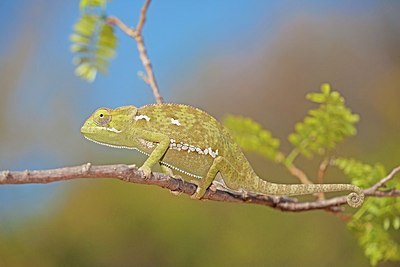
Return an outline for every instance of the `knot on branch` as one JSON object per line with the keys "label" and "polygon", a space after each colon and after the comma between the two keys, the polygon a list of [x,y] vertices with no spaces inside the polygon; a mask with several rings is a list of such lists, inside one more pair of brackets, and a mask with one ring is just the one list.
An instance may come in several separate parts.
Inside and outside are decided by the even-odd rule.
{"label": "knot on branch", "polygon": [[10,171],[6,170],[4,172],[3,170],[0,174],[0,181],[2,182],[8,179],[10,175]]}

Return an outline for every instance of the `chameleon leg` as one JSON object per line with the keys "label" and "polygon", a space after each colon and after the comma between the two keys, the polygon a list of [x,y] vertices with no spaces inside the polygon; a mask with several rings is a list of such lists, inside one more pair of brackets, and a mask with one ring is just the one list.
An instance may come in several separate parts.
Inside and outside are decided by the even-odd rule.
{"label": "chameleon leg", "polygon": [[[233,193],[238,193],[243,194],[245,197],[247,192],[240,188],[246,178],[245,174],[235,169],[223,156],[219,156],[214,159],[213,163],[208,171],[207,175],[199,182],[196,192],[190,197],[197,200],[202,198],[213,181],[216,181],[217,189]],[[220,182],[216,180],[216,176],[218,172],[220,173],[222,178]]]}
{"label": "chameleon leg", "polygon": [[213,163],[208,171],[207,175],[203,178],[200,181],[197,188],[195,193],[190,197],[193,199],[201,199],[204,195],[207,189],[211,184],[221,167],[220,165],[224,160],[223,156],[218,156],[218,157],[214,159]]}
{"label": "chameleon leg", "polygon": [[181,176],[174,174],[172,169],[167,166],[166,166],[162,164],[160,164],[160,166],[162,173],[166,174],[167,175],[176,179],[178,179],[182,181],[182,182],[186,182],[185,181]]}
{"label": "chameleon leg", "polygon": [[160,165],[162,172],[163,173],[168,175],[172,177],[174,177],[174,175],[172,169],[162,164],[160,164]]}
{"label": "chameleon leg", "polygon": [[[195,193],[190,197],[194,199],[199,199],[203,197],[207,190],[207,189],[211,184],[214,180],[218,172],[219,172],[225,177],[229,177],[229,180],[233,180],[234,181],[238,179],[242,176],[236,169],[232,167],[232,165],[227,162],[224,157],[220,156],[214,159],[213,163],[208,171],[207,175],[202,179],[200,181],[197,187],[197,189]],[[233,189],[232,192],[237,192]],[[225,190],[230,192],[231,190]]]}
{"label": "chameleon leg", "polygon": [[170,139],[166,135],[158,133],[148,132],[144,132],[144,138],[145,140],[158,143],[156,147],[152,152],[148,158],[144,163],[139,169],[140,170],[144,172],[145,177],[150,177],[151,173],[151,169],[154,165],[159,163],[169,147],[170,141]]}
{"label": "chameleon leg", "polygon": [[[180,177],[179,176],[177,177],[174,175],[172,169],[162,164],[160,164],[160,167],[162,171],[162,173],[167,174],[167,175],[175,178],[180,179],[183,181],[184,180]],[[171,193],[176,196],[178,196],[182,194],[182,192],[170,190],[170,194]]]}

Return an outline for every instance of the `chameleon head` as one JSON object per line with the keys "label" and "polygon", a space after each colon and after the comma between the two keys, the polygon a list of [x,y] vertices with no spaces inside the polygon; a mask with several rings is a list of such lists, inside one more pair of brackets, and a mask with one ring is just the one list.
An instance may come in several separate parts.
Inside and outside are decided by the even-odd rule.
{"label": "chameleon head", "polygon": [[137,108],[133,106],[125,106],[116,109],[102,108],[97,109],[85,122],[81,129],[81,133],[88,139],[92,141],[104,144],[119,146],[123,145],[124,140],[123,136],[127,136],[123,134],[132,122],[134,117],[137,112]]}

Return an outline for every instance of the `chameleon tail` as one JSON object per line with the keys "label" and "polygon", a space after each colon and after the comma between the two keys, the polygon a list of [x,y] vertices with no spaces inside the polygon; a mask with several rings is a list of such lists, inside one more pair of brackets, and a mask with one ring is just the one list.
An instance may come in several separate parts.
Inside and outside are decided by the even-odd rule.
{"label": "chameleon tail", "polygon": [[259,185],[261,186],[260,191],[266,194],[275,195],[288,195],[286,196],[302,195],[318,193],[327,192],[354,191],[347,196],[347,202],[351,207],[356,208],[361,206],[364,200],[364,194],[362,190],[358,187],[354,185],[350,184],[277,184],[264,181]]}

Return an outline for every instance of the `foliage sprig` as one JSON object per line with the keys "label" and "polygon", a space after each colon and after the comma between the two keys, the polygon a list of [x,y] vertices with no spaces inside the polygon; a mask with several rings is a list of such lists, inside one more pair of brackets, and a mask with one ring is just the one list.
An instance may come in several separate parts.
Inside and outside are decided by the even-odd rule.
{"label": "foliage sprig", "polygon": [[[359,120],[359,115],[353,113],[345,104],[344,98],[336,91],[332,91],[329,84],[322,84],[321,92],[308,94],[306,98],[319,105],[317,108],[310,110],[302,122],[296,123],[295,132],[289,135],[288,140],[293,146],[293,150],[285,156],[284,152],[279,151],[280,140],[272,137],[271,133],[256,122],[249,118],[229,115],[223,123],[229,130],[237,142],[244,150],[256,153],[268,159],[284,164],[292,174],[299,173],[306,178],[306,173],[294,166],[294,161],[300,154],[308,158],[316,154],[327,158],[340,142],[357,133],[355,125]],[[400,228],[400,198],[369,198],[363,205],[352,217],[348,224],[348,228],[356,236],[361,247],[373,266],[383,261],[400,261],[400,247],[399,240],[393,237],[399,234]],[[372,165],[353,159],[340,157],[333,160],[328,160],[329,164],[338,168],[356,185],[363,188],[368,188],[374,185],[388,174],[385,168],[380,162]],[[395,188],[400,183],[392,180],[386,185]]]}
{"label": "foliage sprig", "polygon": [[69,37],[72,43],[70,49],[75,55],[73,61],[76,66],[75,73],[78,76],[90,82],[94,81],[98,72],[107,73],[109,62],[116,54],[117,39],[112,26],[107,23],[107,18],[105,14],[107,0],[82,0],[80,3],[80,8],[82,12],[81,16],[75,24],[73,34]]}

